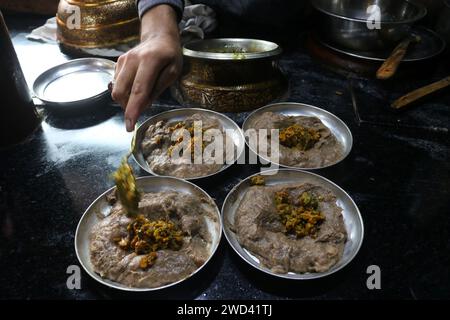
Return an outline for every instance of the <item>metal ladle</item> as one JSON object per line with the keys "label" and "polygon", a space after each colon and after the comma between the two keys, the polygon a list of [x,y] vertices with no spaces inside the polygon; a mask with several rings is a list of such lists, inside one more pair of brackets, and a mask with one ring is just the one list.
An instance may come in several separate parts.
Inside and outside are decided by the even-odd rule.
{"label": "metal ladle", "polygon": [[135,127],[132,139],[130,151],[127,154],[122,160],[121,164],[117,170],[113,174],[113,178],[115,182],[117,190],[117,195],[121,203],[125,209],[128,215],[132,216],[136,216],[138,213],[138,208],[139,202],[141,198],[141,193],[137,190],[136,181],[132,168],[128,163],[128,160],[135,148],[136,132],[136,125]]}

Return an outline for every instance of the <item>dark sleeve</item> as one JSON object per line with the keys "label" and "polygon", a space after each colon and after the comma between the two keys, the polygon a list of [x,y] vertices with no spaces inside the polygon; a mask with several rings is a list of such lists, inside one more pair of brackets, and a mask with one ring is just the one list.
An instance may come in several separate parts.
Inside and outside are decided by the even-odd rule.
{"label": "dark sleeve", "polygon": [[182,16],[184,8],[184,1],[182,0],[137,0],[137,1],[139,16],[141,19],[145,12],[158,5],[162,4],[166,4],[170,5],[174,8],[177,13],[178,21],[181,21]]}

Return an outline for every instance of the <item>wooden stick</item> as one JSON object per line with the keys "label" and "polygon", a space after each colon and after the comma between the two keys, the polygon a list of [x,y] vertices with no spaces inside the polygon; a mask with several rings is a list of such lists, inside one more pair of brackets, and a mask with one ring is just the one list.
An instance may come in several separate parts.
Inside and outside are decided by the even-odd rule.
{"label": "wooden stick", "polygon": [[421,88],[415,90],[403,96],[392,103],[391,107],[395,109],[399,109],[404,107],[414,102],[423,97],[442,89],[450,85],[450,76],[441,80]]}
{"label": "wooden stick", "polygon": [[412,35],[404,40],[395,48],[391,54],[377,71],[376,77],[381,80],[385,80],[391,78],[396,72],[398,68],[406,53],[409,46],[412,42],[417,42],[421,41],[421,37]]}

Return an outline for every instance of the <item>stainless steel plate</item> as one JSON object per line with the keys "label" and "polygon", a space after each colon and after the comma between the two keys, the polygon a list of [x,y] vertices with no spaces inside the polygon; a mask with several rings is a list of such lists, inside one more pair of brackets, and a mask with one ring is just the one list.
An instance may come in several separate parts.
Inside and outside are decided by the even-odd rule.
{"label": "stainless steel plate", "polygon": [[[149,126],[160,121],[173,122],[178,122],[183,121],[194,114],[203,114],[213,116],[218,119],[225,130],[230,130],[230,137],[233,141],[236,147],[234,162],[239,159],[245,149],[245,138],[239,126],[232,120],[223,114],[209,110],[197,108],[181,108],[160,113],[148,119],[139,126],[136,133],[136,146],[133,153],[133,157],[140,167],[143,170],[153,175],[159,176],[159,174],[155,173],[149,166],[143,155],[141,147],[141,143]],[[190,178],[186,178],[185,180],[194,180],[209,177],[219,173],[231,166],[232,163],[228,164],[224,164],[221,170],[215,173],[208,175]]]}
{"label": "stainless steel plate", "polygon": [[364,235],[364,229],[362,217],[357,206],[348,194],[338,186],[332,182],[318,175],[308,172],[297,170],[284,169],[267,171],[267,177],[265,175],[266,185],[274,185],[290,183],[309,183],[323,187],[331,191],[337,197],[337,205],[343,209],[342,213],[348,237],[344,250],[343,256],[341,260],[327,272],[319,273],[309,273],[299,274],[295,273],[279,274],[275,273],[259,264],[259,260],[250,252],[239,244],[235,233],[231,231],[230,226],[234,221],[235,214],[245,194],[250,186],[250,178],[256,175],[248,177],[233,188],[227,196],[222,207],[222,223],[225,236],[228,241],[237,254],[248,263],[254,267],[266,273],[277,277],[296,280],[304,280],[321,278],[334,273],[346,266],[356,255],[361,247]]}
{"label": "stainless steel plate", "polygon": [[[446,44],[444,39],[432,30],[422,27],[414,27],[413,32],[421,37],[421,41],[416,44],[412,44],[408,50],[402,62],[416,62],[431,59],[439,55],[445,50]],[[375,51],[360,51],[341,48],[327,42],[319,38],[320,43],[334,51],[341,53],[348,56],[370,61],[377,61],[384,62],[390,55],[392,51],[387,50]]]}
{"label": "stainless steel plate", "polygon": [[33,85],[33,89],[35,96],[46,104],[55,105],[68,105],[79,104],[95,100],[108,93],[108,85],[112,80],[114,76],[115,62],[106,59],[96,58],[84,58],[82,59],[75,59],[54,67],[41,74],[35,81]]}
{"label": "stainless steel plate", "polygon": [[[107,216],[110,212],[111,208],[105,196],[110,193],[115,187],[113,187],[105,192],[94,201],[88,208],[83,215],[77,227],[75,237],[75,249],[77,257],[83,268],[92,278],[106,286],[121,290],[130,291],[137,291],[141,292],[158,290],[175,285],[187,279],[187,278],[178,281],[161,287],[151,288],[139,288],[129,287],[113,281],[100,277],[94,270],[90,260],[90,251],[89,247],[90,239],[90,234],[92,227],[100,221],[99,216]],[[137,179],[137,185],[139,190],[143,192],[158,192],[168,190],[206,197],[214,204],[214,202],[207,193],[197,186],[189,182],[179,179],[168,177],[142,177]],[[216,222],[210,219],[207,222],[212,239],[212,244],[210,248],[210,258],[190,276],[196,273],[204,267],[215,253],[220,242],[222,231],[220,212],[215,205],[217,216]]]}
{"label": "stainless steel plate", "polygon": [[[353,138],[351,132],[345,123],[337,117],[331,113],[322,109],[307,104],[283,102],[281,103],[271,104],[256,110],[248,116],[243,125],[244,134],[248,130],[254,128],[254,121],[264,113],[267,112],[271,112],[285,115],[286,116],[306,116],[319,118],[325,126],[329,128],[329,129],[343,148],[343,156],[334,163],[323,167],[311,168],[292,167],[276,163],[276,165],[286,168],[308,170],[323,169],[321,168],[329,167],[338,163],[345,159],[351,151],[353,142]],[[250,150],[255,153],[261,158],[267,162],[271,160],[260,155],[251,147],[246,138],[246,142]]]}

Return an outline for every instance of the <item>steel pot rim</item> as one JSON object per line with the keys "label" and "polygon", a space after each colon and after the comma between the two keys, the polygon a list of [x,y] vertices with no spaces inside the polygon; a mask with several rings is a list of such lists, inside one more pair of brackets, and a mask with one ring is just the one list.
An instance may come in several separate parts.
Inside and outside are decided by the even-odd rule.
{"label": "steel pot rim", "polygon": [[[273,42],[265,40],[242,38],[214,38],[216,39],[197,40],[187,43],[183,48],[183,55],[187,57],[204,59],[208,60],[212,60],[233,61],[237,62],[256,59],[271,58],[278,56],[282,53],[281,47],[277,44]],[[233,44],[250,44],[252,43],[260,45],[268,49],[260,52],[238,53],[240,56],[236,59],[236,53],[226,53],[197,50],[191,47],[202,43],[213,42],[221,42]]]}
{"label": "steel pot rim", "polygon": [[[417,15],[411,18],[403,20],[391,21],[382,20],[379,22],[383,25],[392,25],[409,24],[414,23],[420,20],[426,16],[428,12],[427,8],[422,4],[414,1],[410,1],[406,0],[405,2],[407,2],[416,7],[420,11]],[[334,13],[323,8],[319,5],[317,0],[314,0],[310,2],[314,8],[322,13],[332,17],[348,21],[367,23],[367,19],[351,18],[353,17],[345,16],[340,14]]]}

